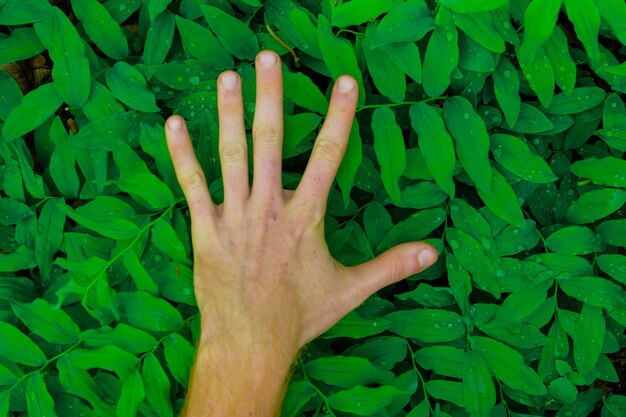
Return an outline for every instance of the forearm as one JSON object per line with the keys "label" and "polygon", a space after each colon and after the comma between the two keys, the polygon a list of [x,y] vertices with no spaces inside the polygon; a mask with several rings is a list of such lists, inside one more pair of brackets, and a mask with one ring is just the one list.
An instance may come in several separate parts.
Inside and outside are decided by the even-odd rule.
{"label": "forearm", "polygon": [[216,337],[212,341],[200,343],[187,394],[185,407],[180,417],[211,417],[215,416],[250,417],[279,417],[282,402],[291,373],[291,366],[295,358],[289,354],[281,353],[281,349],[269,343],[244,342],[240,340],[227,341]]}

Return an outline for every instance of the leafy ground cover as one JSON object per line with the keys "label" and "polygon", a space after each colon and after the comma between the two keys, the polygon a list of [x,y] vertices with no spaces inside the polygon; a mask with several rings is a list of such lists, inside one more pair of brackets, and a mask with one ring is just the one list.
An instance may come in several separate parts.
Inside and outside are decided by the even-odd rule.
{"label": "leafy ground cover", "polygon": [[622,95],[626,92],[626,4],[621,0],[348,0],[181,0],[0,0],[0,305],[0,416],[124,416],[171,417],[181,408],[198,334],[199,319],[193,294],[189,215],[164,142],[163,119],[174,112],[188,119],[195,146],[217,202],[222,198],[217,142],[215,77],[224,69],[236,68],[243,80],[247,124],[254,113],[254,57],[260,49],[273,49],[283,57],[285,93],[284,185],[291,189],[298,182],[327,106],[332,80],[347,72],[360,82],[359,106],[346,156],[329,200],[326,230],[330,251],[344,264],[359,264],[397,243],[425,239],[439,249],[440,261],[425,272],[380,291],[307,348],[297,361],[282,416],[500,416],[626,417],[625,375],[626,193],[626,112]]}

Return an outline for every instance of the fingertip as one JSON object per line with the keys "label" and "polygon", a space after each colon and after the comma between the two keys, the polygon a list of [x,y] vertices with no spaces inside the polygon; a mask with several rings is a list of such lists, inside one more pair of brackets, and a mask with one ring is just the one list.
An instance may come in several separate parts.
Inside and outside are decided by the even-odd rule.
{"label": "fingertip", "polygon": [[418,261],[422,269],[425,269],[431,266],[436,262],[438,258],[438,254],[436,250],[432,245],[428,245],[428,247],[423,248],[418,254]]}
{"label": "fingertip", "polygon": [[177,115],[172,115],[174,116],[169,117],[166,124],[168,128],[170,131],[175,133],[179,132],[183,130],[184,122],[183,118]]}
{"label": "fingertip", "polygon": [[346,94],[350,93],[354,90],[355,90],[356,85],[356,81],[352,76],[348,75],[344,75],[338,78],[337,82],[338,88],[340,93]]}

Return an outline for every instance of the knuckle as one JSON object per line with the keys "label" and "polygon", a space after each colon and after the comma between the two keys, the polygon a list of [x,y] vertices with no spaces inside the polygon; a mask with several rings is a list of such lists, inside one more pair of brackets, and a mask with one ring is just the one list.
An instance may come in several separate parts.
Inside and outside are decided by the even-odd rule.
{"label": "knuckle", "polygon": [[332,162],[336,162],[342,158],[343,150],[341,146],[337,143],[329,139],[321,139],[316,143],[315,150],[317,156],[326,161]]}
{"label": "knuckle", "polygon": [[397,260],[393,260],[390,264],[389,269],[390,267],[390,271],[389,271],[391,279],[395,280],[398,279],[402,278],[405,270],[404,265],[401,261]]}
{"label": "knuckle", "polygon": [[222,147],[220,151],[221,157],[223,161],[232,162],[237,161],[243,159],[245,155],[245,150],[243,145],[238,143],[233,143],[235,144],[230,144]]}
{"label": "knuckle", "polygon": [[307,202],[302,201],[295,204],[292,209],[292,216],[296,224],[295,230],[300,233],[309,228],[314,228],[320,225],[323,221],[324,217],[324,213],[319,210],[315,207]]}
{"label": "knuckle", "polygon": [[282,133],[277,127],[267,124],[256,127],[253,132],[253,136],[254,140],[258,143],[262,143],[271,144],[276,143]]}
{"label": "knuckle", "polygon": [[197,170],[193,170],[183,176],[182,181],[182,185],[185,189],[189,190],[193,190],[197,189],[201,187],[205,184],[205,179],[203,174]]}

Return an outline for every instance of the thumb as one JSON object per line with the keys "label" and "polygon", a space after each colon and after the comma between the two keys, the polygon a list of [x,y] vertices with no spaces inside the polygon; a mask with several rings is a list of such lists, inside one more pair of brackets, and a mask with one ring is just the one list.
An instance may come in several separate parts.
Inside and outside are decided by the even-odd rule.
{"label": "thumb", "polygon": [[355,308],[371,295],[382,288],[426,269],[436,262],[438,255],[436,249],[431,245],[424,242],[408,243],[398,245],[384,252],[376,258],[362,264],[348,268],[348,277],[346,281],[348,288],[344,293],[353,299],[347,302]]}

